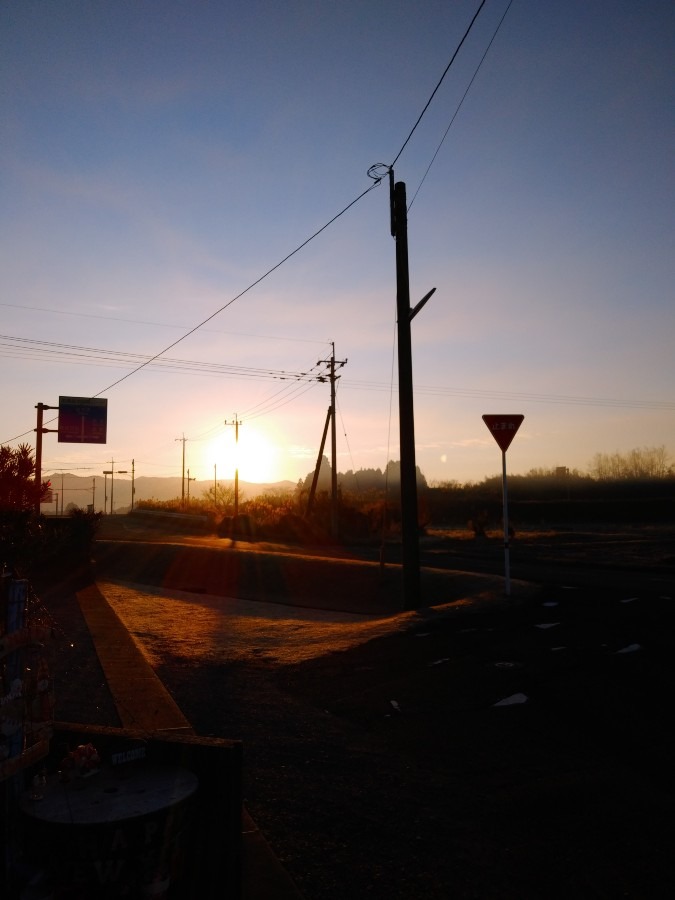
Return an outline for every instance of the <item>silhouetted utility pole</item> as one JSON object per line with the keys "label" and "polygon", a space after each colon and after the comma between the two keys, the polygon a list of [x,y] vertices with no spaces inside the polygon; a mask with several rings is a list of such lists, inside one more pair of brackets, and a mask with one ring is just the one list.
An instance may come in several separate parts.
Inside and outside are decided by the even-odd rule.
{"label": "silhouetted utility pole", "polygon": [[235,502],[234,513],[235,517],[238,516],[238,501],[239,497],[238,484],[238,444],[239,426],[243,423],[238,420],[237,414],[235,412],[235,419],[231,422],[225,420],[224,425],[235,425],[235,446],[236,444],[235,461],[236,464],[235,469]]}
{"label": "silhouetted utility pole", "polygon": [[196,477],[190,477],[190,471],[188,467],[187,474],[187,497],[188,505],[189,507],[190,497],[190,482],[192,481],[196,481]]}
{"label": "silhouetted utility pole", "polygon": [[416,609],[420,602],[419,533],[415,447],[412,359],[410,323],[435,290],[430,291],[412,310],[410,304],[407,228],[407,207],[405,182],[394,183],[394,172],[389,168],[391,216],[391,231],[396,243],[397,317],[398,340],[400,456],[400,472],[404,609]]}
{"label": "silhouetted utility pole", "polygon": [[[110,515],[114,515],[114,476],[115,472],[114,467],[114,458],[111,462],[111,469],[103,474],[111,474],[111,484],[110,507]],[[127,470],[117,470],[117,474],[128,474]]]}
{"label": "silhouetted utility pole", "polygon": [[174,440],[182,442],[182,471],[181,494],[181,509],[184,505],[185,499],[185,443],[187,439],[183,434],[181,438],[177,438]]}
{"label": "silhouetted utility pole", "polygon": [[132,459],[132,464],[131,473],[132,477],[131,482],[131,511],[135,510],[134,509],[135,489],[135,461],[136,460]]}
{"label": "silhouetted utility pole", "polygon": [[336,365],[340,367],[344,366],[348,360],[340,361],[336,361],[335,356],[335,344],[331,341],[332,351],[330,363],[331,405],[331,461],[332,465],[331,474],[331,536],[336,539],[338,535],[338,506],[337,483],[337,462],[336,439],[336,380],[338,376],[335,375]]}
{"label": "silhouetted utility pole", "polygon": [[[337,538],[339,529],[338,522],[337,460],[336,439],[336,380],[340,377],[336,375],[336,366],[342,368],[349,360],[339,361],[335,359],[335,344],[331,341],[332,351],[329,361],[329,379],[331,387],[331,402],[328,411],[316,466],[308,500],[307,515],[310,515],[315,496],[329,422],[331,423],[331,512],[330,521],[332,538]],[[327,360],[320,360],[316,365],[323,365]],[[325,381],[325,376],[319,376],[319,381]]]}
{"label": "silhouetted utility pole", "polygon": [[37,409],[36,438],[35,471],[35,488],[36,492],[35,503],[35,511],[39,516],[40,512],[40,499],[42,484],[42,435],[45,433],[58,431],[58,429],[49,429],[43,427],[43,416],[44,410],[55,409],[59,409],[59,406],[50,406],[42,403],[38,403],[35,408]]}

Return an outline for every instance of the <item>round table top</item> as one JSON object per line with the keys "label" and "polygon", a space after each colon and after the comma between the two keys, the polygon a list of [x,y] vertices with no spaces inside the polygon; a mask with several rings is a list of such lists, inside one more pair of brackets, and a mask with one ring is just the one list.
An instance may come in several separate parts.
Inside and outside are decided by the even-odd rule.
{"label": "round table top", "polygon": [[176,766],[145,765],[131,771],[121,772],[113,767],[105,767],[88,777],[75,779],[64,783],[55,775],[48,777],[45,786],[38,791],[42,799],[33,799],[34,791],[25,792],[21,800],[21,808],[28,816],[46,823],[80,825],[108,824],[145,816],[168,809],[192,795],[198,786],[198,780],[194,773]]}

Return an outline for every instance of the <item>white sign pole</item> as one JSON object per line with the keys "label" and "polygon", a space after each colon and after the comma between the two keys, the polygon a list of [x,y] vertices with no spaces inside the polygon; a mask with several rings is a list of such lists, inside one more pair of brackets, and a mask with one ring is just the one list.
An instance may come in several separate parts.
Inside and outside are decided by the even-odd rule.
{"label": "white sign pole", "polygon": [[511,589],[510,582],[509,536],[508,507],[507,484],[506,459],[506,451],[502,450],[502,482],[503,504],[503,522],[504,544],[505,576],[505,592],[506,596],[510,596]]}
{"label": "white sign pole", "polygon": [[509,538],[508,506],[507,489],[506,458],[506,452],[524,419],[523,414],[484,414],[482,418],[491,432],[502,452],[502,473],[503,507],[504,551],[505,559],[505,594],[509,597],[511,588],[510,581]]}

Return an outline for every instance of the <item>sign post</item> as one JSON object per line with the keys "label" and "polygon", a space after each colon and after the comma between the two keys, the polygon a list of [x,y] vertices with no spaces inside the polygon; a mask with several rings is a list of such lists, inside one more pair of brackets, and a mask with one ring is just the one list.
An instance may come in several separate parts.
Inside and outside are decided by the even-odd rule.
{"label": "sign post", "polygon": [[502,452],[502,478],[503,512],[504,553],[505,561],[505,594],[510,597],[510,575],[508,507],[506,461],[506,452],[512,440],[524,419],[523,414],[486,414],[482,416],[483,420],[495,439]]}
{"label": "sign post", "polygon": [[[58,432],[58,441],[73,443],[106,443],[107,421],[107,399],[60,396],[58,407],[40,403],[36,404],[37,414],[35,468],[35,513],[40,514],[40,493],[42,481],[42,434],[49,432]],[[43,428],[43,418],[44,410],[59,409],[58,429]]]}

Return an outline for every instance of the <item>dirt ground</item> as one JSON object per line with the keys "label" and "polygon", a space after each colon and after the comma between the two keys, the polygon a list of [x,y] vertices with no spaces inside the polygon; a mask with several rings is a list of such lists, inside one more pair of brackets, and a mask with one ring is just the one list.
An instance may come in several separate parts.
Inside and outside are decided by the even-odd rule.
{"label": "dirt ground", "polygon": [[[661,529],[557,536],[515,544],[511,554],[515,578],[533,574],[538,586],[516,602],[427,610],[401,628],[354,645],[291,661],[270,656],[255,645],[225,661],[176,652],[151,629],[140,637],[160,677],[198,733],[244,740],[246,806],[307,900],[390,898],[398,900],[659,897],[675,896],[675,873],[670,840],[675,801],[671,699],[675,696],[675,583],[673,534]],[[39,590],[37,600],[56,623],[60,637],[56,660],[58,716],[64,720],[114,725],[119,723],[74,596],[72,583]],[[502,555],[497,541],[483,547],[438,535],[424,546],[423,564],[498,573]]]}

